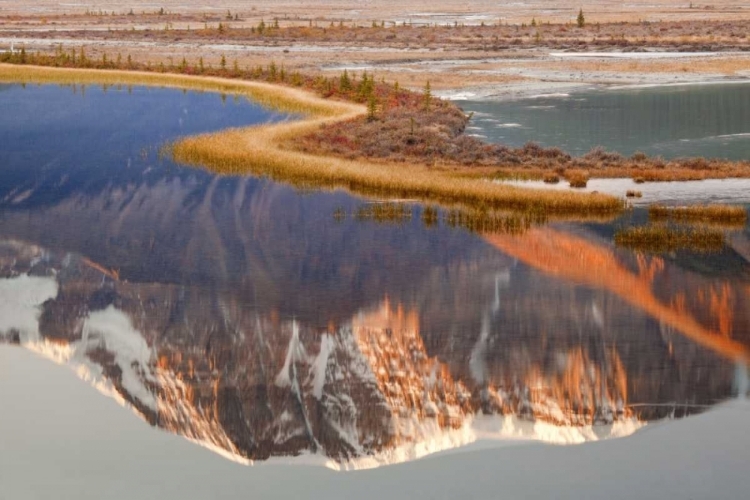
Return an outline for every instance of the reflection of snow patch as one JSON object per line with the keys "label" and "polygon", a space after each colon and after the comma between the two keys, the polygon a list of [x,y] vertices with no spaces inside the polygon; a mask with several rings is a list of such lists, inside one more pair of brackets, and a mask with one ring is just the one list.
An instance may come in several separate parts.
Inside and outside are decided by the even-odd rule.
{"label": "reflection of snow patch", "polygon": [[738,362],[736,366],[735,372],[734,389],[737,395],[741,400],[749,396],[750,396],[750,375],[747,365]]}
{"label": "reflection of snow patch", "polygon": [[475,344],[471,352],[469,362],[470,373],[477,383],[483,383],[485,379],[486,367],[486,346],[490,331],[490,320],[489,315],[485,315],[482,320],[480,335]]}
{"label": "reflection of snow patch", "polygon": [[307,355],[299,339],[299,330],[297,322],[295,320],[292,325],[292,333],[286,355],[284,364],[277,376],[275,382],[277,386],[281,387],[290,386],[292,381],[290,377],[290,371],[292,370],[294,362],[302,361],[307,359]]}
{"label": "reflection of snow patch", "polygon": [[338,463],[331,461],[326,464],[330,469],[343,470],[366,469],[418,459],[438,452],[460,452],[467,444],[483,448],[493,448],[527,442],[542,442],[561,445],[570,445],[629,436],[646,425],[635,420],[618,421],[610,425],[560,426],[543,422],[533,422],[520,419],[513,415],[503,415],[467,417],[461,426],[455,429],[445,429],[440,427],[435,419],[426,419],[420,422],[410,421],[412,435],[419,438],[414,442],[407,443],[371,456],[358,458],[342,463]]}
{"label": "reflection of snow patch", "polygon": [[604,326],[604,318],[602,312],[596,303],[591,304],[592,311],[592,315],[594,322],[598,327],[603,328]]}
{"label": "reflection of snow patch", "polygon": [[39,335],[39,307],[46,301],[56,297],[58,289],[57,283],[54,278],[22,275],[14,278],[0,279],[0,336],[9,334],[11,330],[15,330],[26,339],[36,340]]}
{"label": "reflection of snow patch", "polygon": [[[19,340],[24,347],[58,364],[70,366],[81,379],[90,383],[100,391],[127,406],[123,398],[103,376],[101,367],[91,362],[86,354],[91,346],[85,339],[79,342],[59,343],[40,339],[39,326],[40,306],[45,302],[56,297],[58,292],[58,284],[54,278],[23,275],[14,278],[0,279],[0,337],[14,330],[19,333]],[[84,330],[95,331],[106,349],[112,352],[122,371],[122,382],[125,389],[144,403],[154,408],[155,404],[153,396],[142,384],[136,369],[150,377],[148,365],[150,351],[141,335],[133,329],[127,316],[110,306],[107,310],[93,313],[84,326]]]}
{"label": "reflection of snow patch", "polygon": [[82,341],[89,352],[98,338],[101,343],[101,347],[115,356],[115,361],[122,371],[121,380],[122,386],[129,394],[150,407],[156,410],[156,402],[152,393],[143,385],[142,378],[153,380],[149,365],[151,358],[151,350],[140,332],[134,329],[129,317],[121,311],[110,305],[106,310],[92,312],[84,324]]}
{"label": "reflection of snow patch", "polygon": [[313,394],[316,399],[320,400],[322,396],[326,377],[326,370],[330,354],[333,348],[333,342],[328,334],[322,336],[321,340],[320,351],[311,368],[311,372],[313,388]]}

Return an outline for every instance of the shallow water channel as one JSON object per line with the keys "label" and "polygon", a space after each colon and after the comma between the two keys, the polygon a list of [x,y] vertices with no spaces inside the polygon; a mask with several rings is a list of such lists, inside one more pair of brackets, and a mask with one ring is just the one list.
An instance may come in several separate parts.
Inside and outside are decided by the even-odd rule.
{"label": "shallow water channel", "polygon": [[[614,246],[613,235],[624,227],[647,224],[647,212],[637,207],[613,221],[553,222],[516,233],[480,235],[439,222],[424,224],[420,205],[410,205],[411,215],[395,221],[369,216],[372,202],[341,192],[302,191],[263,178],[218,176],[172,163],[159,148],[179,136],[285,118],[231,96],[148,88],[25,86],[0,86],[0,300],[0,342],[19,344],[68,367],[153,425],[240,460],[314,453],[338,461],[372,457],[384,464],[472,441],[477,423],[514,420],[514,435],[569,443],[629,433],[633,422],[696,413],[748,389],[746,363],[750,356],[750,228],[726,228],[727,245],[708,254],[682,250],[663,253],[636,252]],[[0,383],[23,395],[24,379],[7,379],[0,370]],[[12,438],[0,415],[0,435]]]}

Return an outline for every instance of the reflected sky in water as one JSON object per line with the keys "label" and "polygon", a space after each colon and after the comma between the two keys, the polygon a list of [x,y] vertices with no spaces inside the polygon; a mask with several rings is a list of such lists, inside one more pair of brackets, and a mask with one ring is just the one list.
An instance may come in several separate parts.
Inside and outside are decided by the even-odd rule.
{"label": "reflected sky in water", "polygon": [[460,106],[468,112],[475,112],[470,132],[482,135],[492,141],[519,147],[530,141],[549,147],[558,147],[574,155],[582,155],[597,146],[629,156],[638,151],[666,158],[689,157],[704,157],[746,160],[750,157],[750,84],[728,84],[667,86],[663,87],[598,89],[572,93],[568,95],[554,95],[511,101],[462,101]]}
{"label": "reflected sky in water", "polygon": [[4,304],[0,336],[101,377],[148,422],[236,457],[256,459],[314,451],[339,460],[380,455],[462,427],[473,415],[512,415],[524,421],[614,435],[618,422],[691,414],[737,393],[750,345],[750,233],[747,227],[732,230],[729,245],[719,253],[649,255],[616,248],[611,241],[617,228],[646,223],[646,212],[637,209],[610,223],[556,223],[517,234],[480,235],[438,224],[426,226],[416,205],[412,217],[393,224],[352,217],[368,201],[340,192],[305,192],[261,178],[216,176],[206,171],[178,166],[158,154],[161,145],[181,135],[282,119],[243,100],[174,90],[29,87],[11,86],[0,92],[0,108],[13,110],[0,118],[0,199],[0,295]]}

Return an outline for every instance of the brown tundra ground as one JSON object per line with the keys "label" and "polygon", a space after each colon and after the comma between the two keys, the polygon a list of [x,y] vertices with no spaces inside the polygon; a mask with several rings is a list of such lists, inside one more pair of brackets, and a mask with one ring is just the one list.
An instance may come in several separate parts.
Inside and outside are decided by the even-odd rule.
{"label": "brown tundra ground", "polygon": [[[610,83],[681,82],[750,77],[750,5],[743,0],[724,0],[708,3],[671,0],[637,0],[627,3],[608,1],[583,7],[586,23],[581,29],[576,24],[579,2],[532,0],[521,5],[482,0],[469,2],[421,1],[408,3],[383,0],[354,3],[342,0],[301,2],[260,0],[251,4],[233,0],[211,5],[191,0],[138,1],[132,2],[95,1],[70,4],[49,0],[30,2],[12,1],[0,3],[0,50],[24,45],[28,50],[52,51],[61,45],[66,49],[84,47],[91,57],[132,57],[137,60],[178,64],[184,57],[191,64],[202,57],[207,65],[217,66],[222,56],[244,68],[270,62],[307,73],[337,74],[343,68],[370,72],[408,88],[422,88],[427,80],[438,93],[470,88],[486,94],[515,96],[550,88],[588,83]],[[662,56],[633,58],[631,52],[662,52]],[[598,55],[572,55],[583,52],[598,52]],[[257,29],[262,21],[266,29]]]}

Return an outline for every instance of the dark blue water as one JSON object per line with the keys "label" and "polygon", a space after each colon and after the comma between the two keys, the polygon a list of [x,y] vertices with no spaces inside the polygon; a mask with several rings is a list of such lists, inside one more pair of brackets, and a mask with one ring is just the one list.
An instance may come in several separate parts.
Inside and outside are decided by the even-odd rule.
{"label": "dark blue water", "polygon": [[[222,129],[284,119],[282,115],[271,112],[243,98],[215,94],[140,87],[101,87],[3,86],[4,93],[0,94],[0,108],[6,118],[0,126],[3,147],[0,153],[1,177],[0,198],[11,207],[34,206],[69,196],[74,191],[97,193],[107,186],[114,186],[129,182],[147,183],[181,174],[167,158],[160,158],[160,148],[179,137]],[[43,116],[44,127],[38,126]]]}

